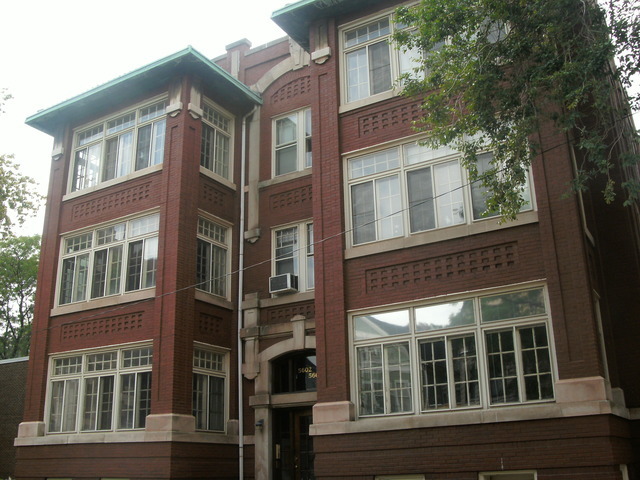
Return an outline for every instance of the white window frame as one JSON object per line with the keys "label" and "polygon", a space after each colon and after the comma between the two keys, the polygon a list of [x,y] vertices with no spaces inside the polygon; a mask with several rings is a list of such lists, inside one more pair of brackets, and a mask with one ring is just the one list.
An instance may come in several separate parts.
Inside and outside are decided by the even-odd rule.
{"label": "white window frame", "polygon": [[[196,420],[196,430],[221,433],[225,433],[228,420],[229,398],[229,350],[220,347],[199,343],[195,343],[193,357],[192,412]],[[218,425],[212,425],[212,413],[209,408],[211,404],[210,396],[212,392],[210,388],[212,381],[216,381],[223,390],[221,397],[222,404],[220,421]],[[197,388],[202,381],[207,391],[198,390]]]}
{"label": "white window frame", "polygon": [[[82,126],[74,130],[74,145],[69,172],[68,193],[85,192],[109,182],[109,184],[127,180],[130,176],[139,172],[145,173],[154,167],[163,164],[166,132],[166,98],[156,98],[113,115],[98,122]],[[141,146],[142,134],[151,129],[149,136]],[[109,147],[113,149],[109,156]],[[144,157],[137,158],[144,152]]]}
{"label": "white window frame", "polygon": [[[229,299],[230,287],[230,276],[232,235],[230,226],[225,222],[201,214],[198,218],[197,237],[196,282],[196,288],[208,293],[225,299]],[[201,263],[201,248],[208,248],[208,260],[203,272]],[[216,258],[220,260],[222,264],[216,262]]]}
{"label": "white window frame", "polygon": [[[272,275],[277,275],[289,273],[298,276],[298,292],[309,291],[315,289],[314,264],[314,256],[313,221],[305,221],[297,223],[285,225],[273,228],[272,233]],[[297,239],[295,244],[289,247],[284,246],[286,257],[280,249],[279,242],[280,234],[288,230],[295,231]],[[280,267],[280,262],[291,259],[292,264],[292,268]]]}
{"label": "white window frame", "polygon": [[[104,348],[55,354],[50,357],[45,412],[47,434],[69,434],[139,430],[144,429],[147,415],[151,413],[151,397],[153,350],[149,342]],[[125,377],[134,379],[133,398],[125,398],[124,381]],[[62,404],[58,409],[54,396],[56,385],[64,382]],[[100,414],[110,413],[109,425],[102,427],[98,425]],[[75,398],[69,398],[70,393],[66,386],[72,382],[76,384]],[[90,389],[90,384],[96,379],[100,389],[93,394]],[[110,389],[105,392],[103,379],[112,379]],[[61,415],[60,428],[52,421],[53,415]],[[130,400],[133,405],[132,416],[125,413]],[[65,429],[65,413],[69,424]],[[100,413],[100,407],[108,407]],[[110,397],[109,402],[105,402],[105,397]],[[123,418],[126,422],[123,427]]]}
{"label": "white window frame", "polygon": [[[415,50],[405,50],[396,48],[391,40],[393,33],[406,27],[397,23],[393,10],[371,16],[339,27],[340,43],[342,58],[340,72],[342,81],[341,96],[342,111],[347,110],[388,98],[396,94],[399,79],[402,74],[410,72],[415,67],[412,60],[416,55]],[[372,71],[370,67],[372,47],[380,47],[380,52],[389,56],[388,75],[389,79],[388,88],[372,92]],[[356,73],[350,71],[351,59],[356,58],[356,52],[365,52],[367,58],[361,58],[365,63],[361,65],[361,73],[366,73],[367,80],[360,83],[367,92],[362,92],[355,97],[350,89],[350,81]],[[378,34],[375,29],[369,30],[366,35],[363,29],[375,26],[378,22],[382,22],[382,32]],[[386,47],[382,46],[383,41]]]}
{"label": "white window frame", "polygon": [[[210,100],[204,99],[202,106],[202,131],[200,151],[200,171],[208,175],[215,177],[220,177],[227,181],[232,182],[233,176],[233,161],[234,117],[228,112]],[[207,133],[213,136],[207,145]]]}
{"label": "white window frame", "polygon": [[[555,381],[558,377],[555,359],[553,335],[546,290],[543,285],[536,284],[438,298],[385,309],[351,312],[349,316],[352,352],[352,396],[359,418],[399,415],[431,415],[444,412],[493,409],[508,406],[548,403],[555,401]],[[515,368],[517,397],[501,402],[494,401],[498,396],[491,391],[491,380],[501,380],[492,374],[487,336],[511,330],[515,344],[514,361],[505,368]],[[482,302],[492,302],[496,305],[513,295],[525,297],[530,294],[536,311],[527,315],[527,304],[522,304],[522,312],[511,318],[490,319],[481,313],[491,311],[480,306]],[[444,382],[426,372],[425,358],[421,354],[421,345],[442,341],[446,352],[445,357],[440,357]],[[369,363],[360,363],[368,358],[361,355],[377,349],[379,353],[400,345],[409,353],[409,366],[406,361],[399,362],[393,350]],[[469,355],[458,358],[463,360],[454,370],[454,359],[452,342],[461,338],[472,339],[472,343],[467,343],[462,347],[475,346]],[[427,401],[426,390],[433,392],[436,383],[441,385],[446,401],[438,405]],[[536,348],[522,345],[522,339],[535,328],[542,342]],[[457,317],[458,324],[438,324],[454,306],[465,314]],[[457,386],[475,388],[477,393],[461,400],[461,404],[456,404]],[[524,361],[530,361],[532,354],[535,359],[536,372],[524,369]],[[424,322],[426,317],[434,320],[434,326]],[[534,384],[538,387],[537,398],[533,395]],[[526,387],[525,383],[529,377],[536,377]],[[391,368],[387,365],[388,358],[392,358]]]}
{"label": "white window frame", "polygon": [[[393,238],[405,237],[459,225],[469,225],[495,217],[496,214],[480,215],[485,205],[476,210],[478,199],[484,199],[485,190],[480,181],[471,183],[467,172],[460,162],[462,154],[450,147],[434,149],[419,145],[419,140],[370,149],[346,156],[344,161],[347,203],[345,213],[350,228],[349,243],[354,247]],[[410,176],[428,173],[431,191],[421,188],[414,190],[421,194],[428,194],[425,198],[411,199]],[[528,179],[523,195],[528,202],[521,212],[534,210],[533,189],[531,183],[531,173],[528,171]],[[421,210],[431,214],[429,219],[432,224],[423,226],[412,226],[413,214],[419,224]],[[483,167],[481,162],[492,153],[487,151],[478,154],[480,172]],[[360,202],[356,201],[356,189],[362,191]],[[421,179],[420,186],[425,185],[425,179]],[[355,216],[361,216],[360,220],[356,223]],[[366,238],[358,238],[362,234]]]}
{"label": "white window frame", "polygon": [[[61,240],[56,287],[56,306],[63,306],[99,300],[106,297],[112,297],[155,288],[158,258],[159,224],[159,212],[149,212],[144,215],[124,218],[107,223],[93,226],[89,229],[64,234]],[[134,277],[130,276],[131,262],[139,257],[132,257],[132,247],[140,245],[139,268],[134,272]],[[96,279],[104,287],[102,292],[94,292]],[[65,271],[71,275],[71,284],[63,289],[63,282],[67,282]],[[102,267],[97,256],[107,251],[105,261]],[[102,272],[105,277],[101,280],[95,277]],[[131,284],[134,278],[138,279],[137,286]]]}
{"label": "white window frame", "polygon": [[[272,123],[272,177],[279,177],[291,173],[301,171],[312,168],[312,128],[311,109],[307,107],[273,118]],[[286,171],[280,173],[280,167],[279,156],[280,152],[295,149],[295,167]],[[280,141],[278,133],[278,123],[288,121],[294,125],[292,127],[295,131],[293,137]]]}

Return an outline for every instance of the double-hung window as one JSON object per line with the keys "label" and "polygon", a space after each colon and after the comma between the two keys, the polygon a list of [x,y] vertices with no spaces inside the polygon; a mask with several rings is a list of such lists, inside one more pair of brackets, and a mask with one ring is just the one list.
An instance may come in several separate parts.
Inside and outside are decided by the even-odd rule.
{"label": "double-hung window", "polygon": [[228,246],[230,242],[228,228],[210,220],[203,218],[199,218],[198,224],[196,275],[197,288],[221,297],[226,297],[228,288]]}
{"label": "double-hung window", "polygon": [[76,132],[76,145],[74,156],[70,191],[79,191],[119,177],[163,163],[166,120],[165,113],[166,101],[161,101],[126,112],[97,125]]}
{"label": "double-hung window", "polygon": [[99,227],[63,238],[60,273],[58,304],[63,305],[155,287],[157,262],[159,215],[153,214]]}
{"label": "double-hung window", "polygon": [[193,356],[193,391],[192,400],[193,414],[196,420],[196,430],[224,431],[226,420],[226,401],[227,355],[222,352],[209,349],[196,347]]}
{"label": "double-hung window", "polygon": [[499,405],[548,401],[554,399],[552,357],[549,336],[549,323],[543,287],[481,296],[461,298],[446,302],[419,304],[390,311],[353,315],[352,320],[356,385],[359,415],[364,416],[438,411],[471,408],[487,408]]}
{"label": "double-hung window", "polygon": [[[347,159],[347,171],[349,186],[352,234],[352,245],[408,235],[420,232],[472,222],[496,214],[486,213],[485,189],[479,180],[471,184],[460,162],[460,153],[448,147],[433,149],[414,142]],[[488,152],[478,155],[478,168],[481,174],[490,168],[492,154]],[[525,200],[527,209],[531,208],[530,186],[526,185],[520,194]]]}
{"label": "double-hung window", "polygon": [[298,277],[298,288],[302,291],[314,289],[314,252],[313,223],[304,223],[289,226],[277,229],[273,231],[274,251],[273,271],[274,275],[291,274]]}
{"label": "double-hung window", "polygon": [[230,162],[231,154],[232,120],[230,116],[204,102],[203,108],[200,165],[206,169],[228,180],[231,180],[231,166]]}
{"label": "double-hung window", "polygon": [[274,135],[274,151],[273,155],[274,161],[274,176],[284,175],[285,174],[306,169],[312,167],[311,120],[311,110],[307,108],[274,119],[273,127]]}
{"label": "double-hung window", "polygon": [[347,28],[342,31],[342,38],[344,53],[344,69],[345,103],[355,102],[392,90],[394,84],[401,74],[410,72],[418,64],[414,61],[419,55],[418,50],[404,50],[395,48],[391,41],[394,30],[405,27],[395,23],[392,14],[389,14],[364,24],[351,28]]}
{"label": "double-hung window", "polygon": [[80,354],[59,356],[52,358],[51,363],[48,404],[48,433],[71,433],[145,428],[146,417],[151,412],[151,382],[152,348],[148,346],[97,351],[91,351]]}

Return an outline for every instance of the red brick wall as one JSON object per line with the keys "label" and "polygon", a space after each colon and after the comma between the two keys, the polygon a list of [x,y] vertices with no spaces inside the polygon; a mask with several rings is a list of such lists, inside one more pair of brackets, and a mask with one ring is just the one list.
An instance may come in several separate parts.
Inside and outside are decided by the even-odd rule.
{"label": "red brick wall", "polygon": [[434,479],[443,478],[477,480],[479,472],[519,470],[537,470],[539,479],[581,479],[590,478],[622,480],[618,465],[632,462],[632,454],[627,443],[630,435],[627,423],[613,416],[597,416],[573,418],[444,427],[314,437],[316,477],[324,479],[352,478],[371,479],[376,475],[393,474],[425,474],[425,478]]}

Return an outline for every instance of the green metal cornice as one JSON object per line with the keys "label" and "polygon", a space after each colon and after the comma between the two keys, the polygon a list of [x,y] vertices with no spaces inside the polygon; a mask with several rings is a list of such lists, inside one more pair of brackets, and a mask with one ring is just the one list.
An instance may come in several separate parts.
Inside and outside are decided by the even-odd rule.
{"label": "green metal cornice", "polygon": [[112,103],[114,98],[125,100],[129,98],[133,99],[143,93],[165,85],[169,79],[178,74],[193,73],[202,77],[203,81],[212,83],[221,94],[239,104],[239,110],[244,111],[262,103],[261,97],[231,75],[218,65],[190,46],[185,49],[140,68],[54,106],[41,111],[27,118],[25,123],[52,136],[59,125],[90,112],[106,107]]}
{"label": "green metal cornice", "polygon": [[310,49],[309,40],[309,26],[316,20],[344,15],[371,6],[378,4],[381,0],[302,0],[284,7],[274,12],[271,18],[281,28],[295,41],[307,51]]}

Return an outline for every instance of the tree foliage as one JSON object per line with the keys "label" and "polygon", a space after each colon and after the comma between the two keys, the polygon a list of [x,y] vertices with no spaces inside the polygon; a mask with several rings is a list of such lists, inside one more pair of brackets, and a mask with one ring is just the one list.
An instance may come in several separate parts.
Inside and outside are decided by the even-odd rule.
{"label": "tree foliage", "polygon": [[[11,234],[14,229],[23,225],[26,220],[37,213],[42,197],[36,190],[36,183],[34,179],[20,173],[19,166],[14,160],[14,155],[0,154],[0,239],[4,239]],[[4,113],[4,106],[8,100],[12,98],[4,89],[0,89],[0,113]]]}
{"label": "tree foliage", "polygon": [[40,235],[21,237],[13,237],[0,241],[0,359],[14,358],[27,355],[29,351],[29,346],[39,259]]}
{"label": "tree foliage", "polygon": [[[398,24],[409,26],[394,36],[401,49],[424,52],[414,71],[401,79],[405,94],[423,97],[423,118],[414,125],[416,129],[430,133],[427,142],[433,146],[453,145],[463,153],[463,163],[469,170],[472,181],[479,179],[488,189],[487,209],[512,219],[521,208],[523,201],[519,194],[526,181],[526,173],[532,159],[541,151],[535,135],[542,122],[550,120],[570,137],[580,157],[574,188],[583,189],[596,177],[605,176],[604,201],[612,202],[617,188],[611,174],[614,167],[612,154],[620,124],[631,115],[630,106],[611,103],[618,82],[627,87],[637,74],[640,55],[640,7],[630,0],[612,0],[606,9],[589,0],[423,0],[415,5],[398,9]],[[493,150],[492,169],[479,176],[476,164],[476,152],[483,149]],[[637,201],[640,185],[629,179],[621,185],[627,202]],[[627,165],[639,162],[638,149],[623,156]],[[630,102],[640,108],[640,94]],[[637,135],[633,131],[631,143],[637,145]]]}

